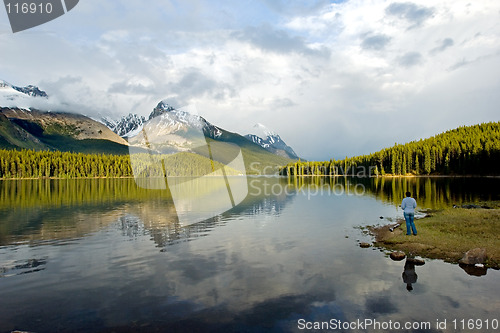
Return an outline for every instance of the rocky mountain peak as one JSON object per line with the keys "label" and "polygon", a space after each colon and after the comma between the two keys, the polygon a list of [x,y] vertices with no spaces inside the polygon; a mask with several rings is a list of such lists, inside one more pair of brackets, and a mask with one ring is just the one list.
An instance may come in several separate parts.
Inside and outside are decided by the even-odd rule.
{"label": "rocky mountain peak", "polygon": [[170,112],[175,110],[176,109],[163,101],[160,101],[156,107],[153,110],[149,116],[148,120],[152,120],[151,119],[163,114],[167,112]]}

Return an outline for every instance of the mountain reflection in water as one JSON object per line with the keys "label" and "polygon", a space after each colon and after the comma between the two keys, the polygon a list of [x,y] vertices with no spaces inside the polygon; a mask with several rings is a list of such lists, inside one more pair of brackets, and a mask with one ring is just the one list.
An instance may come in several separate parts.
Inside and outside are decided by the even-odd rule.
{"label": "mountain reflection in water", "polygon": [[479,277],[466,275],[460,267],[435,260],[426,260],[425,265],[417,267],[419,281],[411,283],[413,290],[409,293],[403,276],[404,263],[392,261],[375,248],[361,249],[358,241],[371,241],[358,227],[385,222],[378,217],[400,217],[399,196],[407,189],[417,193],[420,208],[433,208],[460,204],[470,199],[498,199],[498,179],[365,179],[306,177],[300,179],[249,177],[249,195],[240,205],[199,223],[181,227],[168,191],[149,191],[136,187],[133,179],[44,180],[0,181],[0,331],[22,330],[40,332],[69,331],[91,332],[148,331],[299,331],[298,320],[317,321],[371,319],[382,321],[431,321],[471,317],[491,320],[497,317],[500,309],[499,272],[495,271]]}

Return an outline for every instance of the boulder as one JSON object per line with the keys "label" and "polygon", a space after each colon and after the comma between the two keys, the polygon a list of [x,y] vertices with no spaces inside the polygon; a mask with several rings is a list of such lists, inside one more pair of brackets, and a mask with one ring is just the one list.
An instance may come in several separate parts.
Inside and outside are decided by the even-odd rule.
{"label": "boulder", "polygon": [[404,252],[399,251],[395,251],[390,254],[390,257],[392,260],[399,261],[403,260],[406,256]]}
{"label": "boulder", "polygon": [[370,243],[362,242],[359,244],[361,248],[368,248],[372,245]]}
{"label": "boulder", "polygon": [[463,258],[459,260],[459,264],[467,265],[484,264],[487,258],[486,249],[482,248],[475,248],[468,251],[464,254]]}
{"label": "boulder", "polygon": [[425,264],[425,261],[421,259],[413,258],[408,258],[407,261],[417,266],[421,266]]}

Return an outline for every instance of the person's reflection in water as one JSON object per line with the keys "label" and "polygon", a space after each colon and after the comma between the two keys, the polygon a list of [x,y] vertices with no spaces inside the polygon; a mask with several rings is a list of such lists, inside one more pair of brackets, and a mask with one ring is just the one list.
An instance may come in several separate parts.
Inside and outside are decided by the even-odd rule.
{"label": "person's reflection in water", "polygon": [[413,289],[412,284],[417,282],[417,277],[418,277],[415,271],[415,265],[413,261],[408,259],[407,259],[405,263],[404,270],[402,274],[403,281],[407,284],[406,288],[410,293]]}

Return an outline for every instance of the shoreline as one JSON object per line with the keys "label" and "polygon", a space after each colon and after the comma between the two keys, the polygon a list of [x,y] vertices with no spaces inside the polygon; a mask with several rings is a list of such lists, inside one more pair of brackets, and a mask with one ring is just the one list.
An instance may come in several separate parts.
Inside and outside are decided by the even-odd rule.
{"label": "shoreline", "polygon": [[487,258],[482,264],[487,268],[500,269],[500,239],[494,231],[500,223],[500,202],[488,202],[488,208],[449,208],[433,211],[423,211],[428,215],[415,220],[418,236],[405,236],[406,227],[404,219],[399,218],[395,221],[400,226],[392,231],[388,228],[393,227],[395,223],[379,226],[369,226],[368,230],[374,238],[373,245],[379,248],[394,251],[401,251],[408,255],[431,259],[439,259],[450,263],[464,265],[459,262],[464,256],[467,251],[477,248],[486,249]]}
{"label": "shoreline", "polygon": [[[21,178],[0,178],[0,181],[6,180],[10,181],[15,180],[66,180],[89,179],[134,179],[134,176],[123,176],[119,177],[55,177]],[[204,176],[167,176],[170,178],[194,178],[207,177],[216,178],[225,177],[221,175],[213,176],[202,175]],[[148,178],[155,179],[163,179],[167,177],[140,177],[140,179],[144,179]],[[240,177],[251,176],[253,175],[229,175],[226,177]],[[265,177],[268,175],[257,175]]]}
{"label": "shoreline", "polygon": [[390,175],[386,174],[386,175],[359,176],[353,175],[289,175],[291,176],[285,175],[280,175],[280,177],[288,178],[297,177],[334,177],[367,178],[500,178],[500,175]]}

